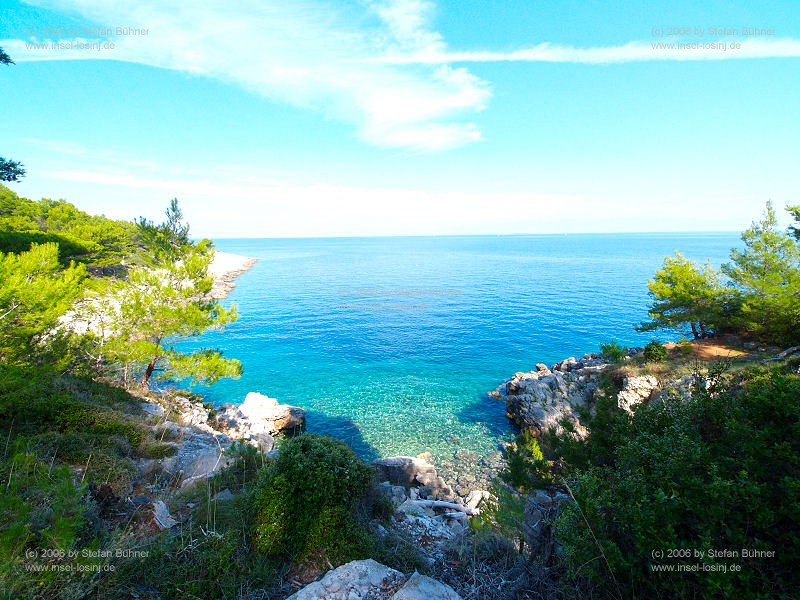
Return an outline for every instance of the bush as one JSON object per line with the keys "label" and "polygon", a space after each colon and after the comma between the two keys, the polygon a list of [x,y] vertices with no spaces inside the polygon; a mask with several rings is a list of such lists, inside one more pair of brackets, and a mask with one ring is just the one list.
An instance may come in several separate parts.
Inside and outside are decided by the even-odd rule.
{"label": "bush", "polygon": [[664,345],[655,340],[653,340],[645,346],[643,354],[645,362],[664,362],[668,357],[668,352]]}
{"label": "bush", "polygon": [[505,482],[520,491],[529,491],[546,487],[553,481],[550,464],[544,457],[537,438],[527,431],[518,435],[516,441],[508,447],[506,454],[507,465],[501,476]]}
{"label": "bush", "polygon": [[609,342],[600,344],[600,351],[605,358],[614,363],[621,363],[627,356],[627,350],[615,341],[611,341]]}
{"label": "bush", "polygon": [[[583,446],[587,452],[598,446],[600,437],[614,440],[609,461],[601,465],[588,456],[582,468],[575,469],[569,481],[578,504],[565,504],[557,525],[557,535],[575,575],[587,575],[610,596],[639,597],[768,597],[791,597],[800,587],[796,564],[800,563],[800,431],[800,376],[777,370],[747,372],[730,381],[719,380],[707,393],[701,386],[689,401],[674,396],[637,410],[631,419],[615,421],[606,429],[591,428],[594,444]],[[776,553],[769,558],[714,559],[708,555],[708,549],[740,551],[744,548]],[[676,574],[655,572],[654,564],[709,564],[709,570]],[[676,549],[689,553],[671,558],[653,558],[653,550]],[[737,563],[742,570],[723,572],[712,567],[724,563]]]}
{"label": "bush", "polygon": [[277,458],[264,470],[253,491],[253,499],[255,511],[254,540],[256,549],[268,555],[284,556],[295,562],[312,561],[316,559],[324,565],[325,558],[336,565],[368,555],[372,540],[355,517],[355,509],[359,501],[371,488],[373,471],[359,459],[348,445],[331,438],[312,434],[305,434],[284,442]]}

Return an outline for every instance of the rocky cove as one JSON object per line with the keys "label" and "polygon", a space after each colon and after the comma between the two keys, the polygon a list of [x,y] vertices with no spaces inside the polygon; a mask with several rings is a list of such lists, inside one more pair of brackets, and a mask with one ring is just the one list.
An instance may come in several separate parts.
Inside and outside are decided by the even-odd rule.
{"label": "rocky cove", "polygon": [[[451,576],[452,546],[468,536],[470,519],[481,515],[496,488],[505,485],[495,478],[506,464],[501,446],[496,452],[483,457],[459,448],[448,458],[426,452],[416,456],[395,456],[372,461],[377,493],[391,508],[390,522],[376,525],[377,533],[388,541],[400,532],[422,556],[435,579],[416,573],[409,575],[370,560],[354,561],[296,581],[294,598],[311,599],[359,597],[453,599],[461,597],[484,597],[456,576]],[[270,461],[280,453],[280,438],[305,431],[305,410],[257,392],[249,392],[241,404],[226,404],[214,409],[192,394],[178,392],[149,396],[144,405],[152,426],[162,433],[166,444],[174,449],[166,457],[141,459],[137,467],[150,483],[130,500],[152,506],[152,523],[159,529],[171,529],[191,518],[191,512],[169,506],[162,500],[207,481],[231,464],[234,444],[243,443],[257,448],[264,461]],[[519,372],[487,394],[484,401],[495,404],[519,430],[538,438],[551,432],[584,438],[588,433],[585,423],[601,398],[610,399],[622,411],[632,412],[638,404],[657,402],[666,395],[690,396],[695,379],[689,372],[664,369],[652,371],[643,368],[642,348],[634,348],[612,361],[600,353],[588,353],[579,358],[571,357],[549,366],[539,363],[530,372]],[[525,540],[517,543],[548,564],[559,552],[551,522],[565,502],[573,501],[561,485],[523,495],[522,529]],[[209,501],[215,505],[234,499],[230,489],[215,490]]]}
{"label": "rocky cove", "polygon": [[[256,447],[267,462],[277,455],[276,438],[305,431],[305,411],[300,407],[287,405],[258,392],[250,392],[241,404],[227,404],[215,409],[202,403],[202,399],[187,393],[177,392],[149,396],[142,402],[149,422],[171,449],[163,458],[140,459],[137,467],[145,484],[131,498],[135,504],[152,507],[152,524],[159,529],[169,529],[181,523],[188,514],[172,514],[162,498],[204,483],[231,464],[233,444],[242,443]],[[413,541],[431,566],[443,561],[447,546],[467,533],[469,520],[480,514],[484,501],[491,497],[492,484],[505,463],[500,448],[493,456],[481,457],[457,450],[451,460],[443,460],[428,453],[417,456],[394,456],[373,461],[378,493],[392,505],[391,527]],[[486,396],[486,402],[495,402],[518,428],[538,436],[549,429],[560,431],[565,425],[577,436],[587,435],[580,416],[591,412],[597,395],[605,393],[599,378],[615,366],[595,353],[567,359],[548,367],[539,363],[534,371],[517,373]],[[375,570],[388,569],[382,565],[361,562],[341,566],[299,594],[297,598],[338,598],[336,590],[368,589],[378,597],[391,598],[412,581],[401,574],[374,579]],[[568,496],[555,490],[542,490],[529,495],[525,502],[525,541],[530,548],[552,549],[552,532],[543,526],[543,515],[553,516],[561,502],[570,501]],[[616,400],[621,409],[630,410],[636,403],[655,400],[670,389],[682,394],[690,394],[691,376],[661,382],[651,375],[625,377]],[[459,598],[452,589],[436,588],[441,582],[414,580],[413,586],[425,584],[440,590],[429,598]],[[228,489],[215,492],[212,502],[224,502],[234,497]],[[637,355],[642,349],[631,349],[625,361]]]}

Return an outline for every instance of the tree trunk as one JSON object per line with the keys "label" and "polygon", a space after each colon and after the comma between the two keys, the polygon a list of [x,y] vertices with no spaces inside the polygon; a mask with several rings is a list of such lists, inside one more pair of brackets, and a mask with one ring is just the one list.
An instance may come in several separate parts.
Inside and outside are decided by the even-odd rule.
{"label": "tree trunk", "polygon": [[696,340],[700,338],[695,322],[691,321],[691,327],[694,339]]}
{"label": "tree trunk", "polygon": [[155,343],[155,349],[152,357],[147,367],[141,382],[144,387],[148,387],[149,381],[154,371],[159,355],[158,351],[160,347],[160,338],[158,338]]}
{"label": "tree trunk", "polygon": [[142,379],[142,386],[148,387],[149,380],[152,375],[154,371],[158,356],[154,355],[149,363]]}
{"label": "tree trunk", "polygon": [[705,326],[704,322],[700,321],[699,324],[700,329],[701,333],[701,337],[705,339],[709,337],[706,329]]}

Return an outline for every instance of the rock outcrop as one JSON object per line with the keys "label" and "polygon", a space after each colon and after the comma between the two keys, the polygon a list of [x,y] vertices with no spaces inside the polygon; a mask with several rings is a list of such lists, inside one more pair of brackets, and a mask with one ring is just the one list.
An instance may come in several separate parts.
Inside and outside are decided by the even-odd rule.
{"label": "rock outcrop", "polygon": [[376,460],[372,464],[376,468],[379,481],[387,481],[392,485],[407,488],[423,488],[420,494],[424,497],[431,497],[439,499],[452,499],[454,495],[453,491],[447,483],[438,474],[435,467],[424,459],[405,456],[400,456]]}
{"label": "rock outcrop", "polygon": [[597,370],[603,363],[596,362],[585,367],[573,358],[554,365],[552,370],[544,368],[526,373],[518,373],[510,380],[498,388],[498,392],[506,399],[506,414],[522,431],[529,431],[537,437],[551,428],[560,434],[563,430],[562,422],[566,421],[570,423],[576,435],[583,437],[588,433],[580,422],[579,413],[583,410],[590,410],[594,393],[597,389]]}
{"label": "rock outcrop", "polygon": [[409,578],[400,572],[385,566],[371,559],[349,562],[330,571],[320,580],[310,584],[288,598],[290,600],[461,600],[460,596],[449,586],[428,577],[415,573]]}
{"label": "rock outcrop", "polygon": [[659,382],[657,378],[651,375],[637,376],[625,378],[623,382],[623,389],[617,394],[617,403],[620,408],[630,413],[632,412],[634,406],[650,399],[655,389],[659,386]]}
{"label": "rock outcrop", "polygon": [[145,402],[145,410],[155,418],[166,417],[166,421],[157,425],[169,431],[169,439],[174,440],[175,452],[170,456],[159,459],[140,461],[139,468],[145,472],[160,471],[166,475],[170,484],[184,488],[206,479],[230,464],[230,458],[225,454],[234,440],[242,440],[258,447],[262,452],[267,453],[273,450],[274,442],[273,436],[283,432],[302,431],[305,425],[305,414],[302,408],[281,404],[275,399],[253,392],[248,394],[242,405],[227,404],[211,425],[209,421],[210,409],[193,398],[180,395],[175,395],[159,399],[160,404]]}
{"label": "rock outcrop", "polygon": [[[570,357],[555,364],[549,368],[543,364],[537,364],[535,371],[517,373],[494,391],[488,393],[490,397],[505,399],[507,416],[523,431],[528,431],[537,436],[551,429],[561,435],[564,431],[564,423],[568,423],[570,434],[582,438],[589,434],[580,421],[582,414],[593,414],[594,404],[598,393],[607,393],[600,389],[600,376],[615,367],[599,353],[589,353],[580,358]],[[672,394],[687,399],[691,396],[694,378],[691,374],[676,379],[663,381],[652,375],[632,375],[622,379],[622,387],[616,394],[617,407],[629,413],[639,404],[657,401]],[[643,348],[627,349],[627,360],[641,353]]]}
{"label": "rock outcrop", "polygon": [[271,451],[274,441],[272,437],[280,433],[299,433],[305,429],[305,411],[301,408],[289,405],[281,404],[275,399],[256,392],[249,392],[241,405],[227,404],[223,405],[215,421],[216,428],[231,438],[249,441],[257,445],[265,452]]}

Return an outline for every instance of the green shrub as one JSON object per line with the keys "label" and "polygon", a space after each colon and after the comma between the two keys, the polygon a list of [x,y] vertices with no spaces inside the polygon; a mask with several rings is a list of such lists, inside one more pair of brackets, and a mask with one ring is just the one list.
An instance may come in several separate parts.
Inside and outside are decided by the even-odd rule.
{"label": "green shrub", "polygon": [[[590,427],[593,442],[571,448],[574,452],[586,451],[583,467],[574,469],[569,483],[578,503],[564,505],[556,531],[574,576],[590,576],[606,595],[617,597],[761,597],[791,597],[800,587],[796,565],[800,563],[800,436],[800,377],[783,371],[752,370],[727,381],[716,377],[712,390],[696,389],[690,401],[673,396],[638,410],[632,418],[611,421],[603,428]],[[738,564],[742,570],[660,573],[654,570],[654,564]],[[707,550],[736,550],[748,549],[776,552],[771,558],[712,559]],[[686,550],[692,558],[654,557],[654,552],[670,549]],[[611,449],[601,464],[596,461],[592,451],[605,446]]]}
{"label": "green shrub", "polygon": [[374,472],[354,454],[351,448],[342,442],[314,434],[306,434],[286,441],[282,446],[279,455],[264,471],[253,492],[256,521],[254,527],[255,548],[268,555],[281,555],[297,562],[324,558],[338,564],[367,556],[371,545],[371,538],[355,518],[355,509],[358,502],[370,489]]}
{"label": "green shrub", "polygon": [[608,360],[614,363],[621,363],[627,356],[627,350],[615,341],[612,341],[600,344],[600,350],[603,356]]}
{"label": "green shrub", "polygon": [[664,362],[668,357],[668,352],[665,346],[656,340],[653,340],[645,346],[643,354],[645,362]]}
{"label": "green shrub", "polygon": [[500,474],[504,481],[516,489],[522,491],[529,491],[543,488],[552,483],[553,478],[549,461],[545,460],[537,438],[527,431],[517,436],[516,441],[507,447],[506,456],[506,469]]}

